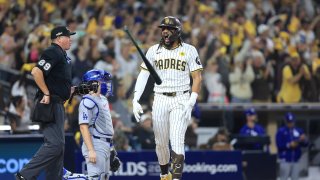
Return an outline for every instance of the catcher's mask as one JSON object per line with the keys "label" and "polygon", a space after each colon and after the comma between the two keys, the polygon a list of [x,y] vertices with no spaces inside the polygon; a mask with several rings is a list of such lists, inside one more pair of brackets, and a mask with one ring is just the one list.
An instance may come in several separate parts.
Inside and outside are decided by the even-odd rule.
{"label": "catcher's mask", "polygon": [[175,41],[179,39],[181,35],[181,33],[182,27],[180,22],[178,18],[172,16],[168,16],[163,19],[158,27],[162,29],[162,32],[166,27],[171,33],[171,35],[161,34],[164,45],[170,47],[173,43]]}
{"label": "catcher's mask", "polygon": [[83,83],[86,83],[89,87],[90,89],[96,93],[98,90],[99,84],[100,86],[100,93],[105,96],[112,96],[113,94],[112,84],[111,81],[112,77],[111,74],[106,71],[94,69],[87,71],[83,76],[82,81],[83,79]]}

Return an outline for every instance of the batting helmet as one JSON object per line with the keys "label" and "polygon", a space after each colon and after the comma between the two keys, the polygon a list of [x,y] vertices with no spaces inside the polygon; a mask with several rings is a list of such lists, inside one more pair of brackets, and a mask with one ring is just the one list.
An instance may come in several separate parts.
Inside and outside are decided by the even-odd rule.
{"label": "batting helmet", "polygon": [[164,18],[163,18],[159,26],[157,26],[161,28],[164,27],[171,27],[176,29],[180,31],[181,31],[182,27],[180,22],[178,18],[172,16],[168,16]]}
{"label": "batting helmet", "polygon": [[[83,76],[82,80],[84,81],[82,82],[89,84],[94,90],[96,93],[99,85],[101,86],[101,91],[100,93],[104,95],[112,95],[112,85],[111,81],[112,77],[111,74],[106,71],[94,69],[87,71]],[[100,83],[97,83],[98,82]]]}
{"label": "batting helmet", "polygon": [[158,27],[160,28],[167,27],[175,29],[175,31],[172,35],[170,39],[172,41],[174,41],[180,38],[181,36],[182,26],[178,18],[172,16],[168,16],[164,18],[163,18],[159,26]]}

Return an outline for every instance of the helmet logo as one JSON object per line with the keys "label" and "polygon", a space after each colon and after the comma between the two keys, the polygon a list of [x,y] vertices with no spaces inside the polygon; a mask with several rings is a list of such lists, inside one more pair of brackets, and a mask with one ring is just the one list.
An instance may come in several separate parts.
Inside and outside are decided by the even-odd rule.
{"label": "helmet logo", "polygon": [[166,17],[164,20],[165,24],[172,24],[172,21],[171,23],[170,18]]}

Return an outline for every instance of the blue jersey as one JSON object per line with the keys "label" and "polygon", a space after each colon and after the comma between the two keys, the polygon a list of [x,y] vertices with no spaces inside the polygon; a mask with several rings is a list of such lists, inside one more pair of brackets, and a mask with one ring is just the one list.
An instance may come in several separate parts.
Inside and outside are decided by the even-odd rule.
{"label": "blue jersey", "polygon": [[253,128],[248,127],[248,125],[245,125],[241,128],[240,133],[242,135],[250,136],[254,136],[265,135],[265,131],[263,127],[258,124],[255,124]]}
{"label": "blue jersey", "polygon": [[101,95],[99,96],[95,96],[88,94],[84,96],[83,97],[79,106],[79,124],[83,124],[84,123],[88,124],[90,128],[89,128],[91,135],[97,136],[100,137],[112,138],[114,133],[111,116],[110,112],[109,105],[107,98]]}
{"label": "blue jersey", "polygon": [[300,142],[298,146],[294,149],[290,148],[289,147],[290,142],[294,141],[298,141],[301,135],[304,134],[303,130],[299,128],[295,127],[291,129],[290,129],[286,126],[279,128],[276,135],[276,142],[278,150],[278,156],[279,158],[284,160],[287,162],[296,162],[300,159],[301,155],[301,147],[305,147],[308,145],[308,141],[302,142]]}
{"label": "blue jersey", "polygon": [[[263,127],[261,125],[257,124],[255,124],[253,128],[251,128],[246,124],[241,128],[240,133],[240,135],[247,136],[263,136],[265,135],[265,131]],[[250,144],[246,145],[245,149],[256,150],[263,150],[263,144],[255,143],[254,144]]]}

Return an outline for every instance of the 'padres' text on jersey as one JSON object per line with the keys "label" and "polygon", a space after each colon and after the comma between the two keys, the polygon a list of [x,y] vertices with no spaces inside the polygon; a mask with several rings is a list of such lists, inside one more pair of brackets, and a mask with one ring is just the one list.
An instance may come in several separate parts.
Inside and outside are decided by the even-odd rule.
{"label": "'padres' text on jersey", "polygon": [[[190,89],[190,72],[196,71],[202,69],[202,65],[200,61],[198,53],[195,47],[186,43],[182,43],[182,45],[170,50],[163,47],[158,48],[159,44],[154,45],[150,47],[146,55],[146,57],[154,67],[156,71],[162,79],[162,85],[155,85],[154,91],[159,93],[164,92],[172,92],[185,91]],[[141,68],[148,70],[147,69],[144,63],[142,63]]]}

